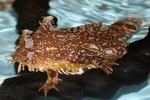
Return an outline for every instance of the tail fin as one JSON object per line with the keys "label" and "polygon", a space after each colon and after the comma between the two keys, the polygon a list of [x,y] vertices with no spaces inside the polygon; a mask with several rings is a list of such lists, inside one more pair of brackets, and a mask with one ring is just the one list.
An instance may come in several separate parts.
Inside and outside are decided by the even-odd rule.
{"label": "tail fin", "polygon": [[119,21],[116,22],[110,26],[109,25],[109,30],[114,30],[113,34],[116,35],[117,35],[121,37],[125,37],[131,34],[137,30],[138,30],[141,25],[142,24],[141,19],[137,18],[129,18]]}

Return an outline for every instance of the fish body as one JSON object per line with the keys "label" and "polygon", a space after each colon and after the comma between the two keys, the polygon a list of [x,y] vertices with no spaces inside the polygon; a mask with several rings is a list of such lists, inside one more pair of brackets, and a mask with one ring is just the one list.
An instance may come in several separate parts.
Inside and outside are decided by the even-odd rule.
{"label": "fish body", "polygon": [[[127,44],[125,41],[125,37],[126,37],[135,31],[139,28],[141,24],[141,20],[137,18],[129,18],[119,21],[118,21],[113,24],[109,26],[104,26],[101,22],[99,23],[93,23],[81,26],[69,28],[57,28],[53,27],[53,16],[49,16],[44,18],[43,22],[40,22],[40,25],[38,29],[34,32],[30,30],[25,29],[20,37],[20,41],[17,47],[16,46],[16,50],[12,55],[12,57],[14,61],[19,63],[18,69],[18,73],[23,67],[27,66],[30,72],[31,71],[37,70],[43,72],[47,72],[48,77],[54,76],[58,78],[58,74],[80,74],[84,73],[84,69],[88,69],[97,68],[103,69],[106,73],[110,74],[112,71],[112,65],[116,64],[115,62],[117,59],[122,57],[127,51]],[[47,94],[47,86],[45,85],[41,88],[45,91],[45,94]],[[56,72],[57,74],[53,75],[48,74],[49,73],[54,73],[52,72]],[[56,81],[51,83],[58,83],[58,81],[54,80]],[[53,86],[53,88],[55,88],[56,89],[57,88]]]}

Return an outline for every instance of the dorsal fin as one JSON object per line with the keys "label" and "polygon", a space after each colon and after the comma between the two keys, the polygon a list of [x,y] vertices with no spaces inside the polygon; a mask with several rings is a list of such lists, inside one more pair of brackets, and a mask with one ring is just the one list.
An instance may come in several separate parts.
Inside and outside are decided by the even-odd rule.
{"label": "dorsal fin", "polygon": [[42,22],[39,22],[40,25],[38,29],[40,30],[44,30],[53,31],[58,29],[54,27],[56,27],[56,24],[54,20],[56,19],[52,16],[46,16],[48,17],[44,17]]}
{"label": "dorsal fin", "polygon": [[85,31],[85,30],[89,32],[90,31],[92,31],[92,29],[95,30],[101,30],[102,26],[103,26],[101,22],[99,23],[94,23],[83,25],[77,27],[65,28],[61,28],[59,29],[63,31],[67,31],[68,30],[74,32],[72,31],[76,32],[74,31],[81,31],[79,32]]}

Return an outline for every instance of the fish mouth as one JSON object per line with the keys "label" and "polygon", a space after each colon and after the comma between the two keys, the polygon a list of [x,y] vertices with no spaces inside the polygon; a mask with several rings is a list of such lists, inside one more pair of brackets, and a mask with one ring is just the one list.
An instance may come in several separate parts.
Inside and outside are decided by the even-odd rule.
{"label": "fish mouth", "polygon": [[27,62],[28,58],[20,53],[16,52],[14,52],[11,56],[14,62],[23,63]]}

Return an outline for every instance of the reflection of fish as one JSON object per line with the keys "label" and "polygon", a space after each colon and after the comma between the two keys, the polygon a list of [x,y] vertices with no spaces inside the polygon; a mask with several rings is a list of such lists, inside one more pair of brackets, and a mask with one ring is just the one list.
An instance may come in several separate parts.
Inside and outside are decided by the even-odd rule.
{"label": "reflection of fish", "polygon": [[58,89],[54,86],[58,84],[58,73],[63,74],[81,74],[85,71],[83,69],[99,68],[103,69],[106,73],[110,74],[112,71],[111,66],[116,63],[115,62],[117,59],[122,57],[126,52],[126,44],[124,41],[124,37],[128,36],[128,35],[136,30],[140,27],[141,23],[140,19],[136,18],[130,18],[123,20],[117,22],[107,27],[102,25],[102,23],[95,23],[77,27],[73,28],[64,29],[62,28],[54,28],[53,25],[53,17],[49,16],[47,18],[46,16],[41,24],[40,22],[40,26],[37,31],[34,32],[29,30],[24,30],[22,36],[20,37],[20,41],[15,52],[11,55],[14,61],[19,63],[18,69],[18,73],[23,67],[27,66],[30,72],[31,71],[38,70],[42,72],[47,72],[48,78],[46,82],[40,90],[44,89],[45,96],[50,89],[55,88],[57,91]]}

